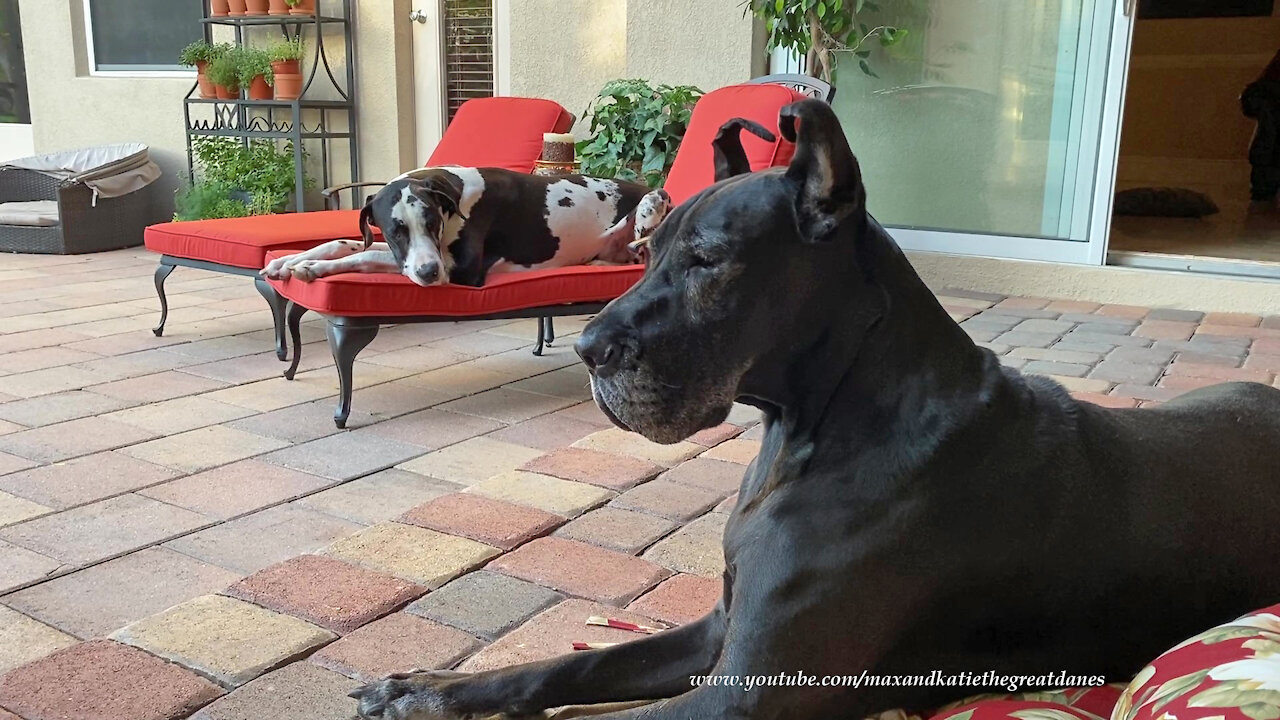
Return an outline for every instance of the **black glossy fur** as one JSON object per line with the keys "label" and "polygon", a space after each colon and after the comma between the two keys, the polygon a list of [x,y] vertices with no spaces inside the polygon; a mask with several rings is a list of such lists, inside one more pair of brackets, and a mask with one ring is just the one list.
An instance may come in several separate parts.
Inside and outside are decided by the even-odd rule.
{"label": "black glossy fur", "polygon": [[471,675],[444,672],[404,674],[357,690],[363,716],[398,720],[520,715],[569,704],[653,701],[604,714],[614,720],[854,719],[898,706],[923,711],[985,687],[690,687],[690,675],[838,675],[992,671],[1008,675],[1075,674],[1125,681],[1159,653],[1193,634],[1280,598],[1280,390],[1250,383],[1198,390],[1156,409],[1112,410],[1076,401],[1057,384],[1003,367],[990,351],[977,347],[947,315],[887,233],[868,215],[858,166],[829,107],[809,100],[784,109],[780,128],[799,145],[790,169],[752,173],[722,150],[717,184],[675,210],[654,235],[646,277],[588,325],[576,346],[592,373],[596,400],[620,426],[665,443],[722,421],[735,399],[759,407],[766,418],[762,450],[747,472],[724,536],[724,598],[712,613],[697,622],[617,647]]}

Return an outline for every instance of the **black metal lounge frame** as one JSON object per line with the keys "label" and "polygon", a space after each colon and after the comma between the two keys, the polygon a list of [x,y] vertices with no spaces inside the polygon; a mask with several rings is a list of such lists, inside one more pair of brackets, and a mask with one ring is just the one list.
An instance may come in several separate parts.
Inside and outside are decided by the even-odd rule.
{"label": "black metal lounge frame", "polygon": [[[592,314],[605,308],[606,302],[593,302],[539,307],[482,315],[461,317],[433,315],[364,317],[337,316],[319,313],[326,321],[326,336],[339,376],[340,392],[339,403],[334,414],[334,422],[339,429],[345,429],[351,411],[353,387],[353,365],[358,354],[371,343],[383,325],[484,320],[538,318],[538,333],[533,354],[541,355],[545,346],[549,346],[555,339],[553,317]],[[309,309],[292,301],[287,301],[286,317],[288,330],[294,351],[292,362],[283,375],[287,380],[293,380],[299,366],[302,347],[300,321]]]}
{"label": "black metal lounge frame", "polygon": [[257,270],[210,262],[177,257],[162,254],[154,275],[154,282],[161,308],[159,324],[152,331],[157,338],[163,335],[168,313],[168,305],[164,287],[165,282],[176,266],[181,266],[230,274],[253,277],[255,287],[266,301],[272,312],[276,346],[276,354],[279,360],[283,361],[287,360],[287,352],[285,320],[286,301],[260,274]]}

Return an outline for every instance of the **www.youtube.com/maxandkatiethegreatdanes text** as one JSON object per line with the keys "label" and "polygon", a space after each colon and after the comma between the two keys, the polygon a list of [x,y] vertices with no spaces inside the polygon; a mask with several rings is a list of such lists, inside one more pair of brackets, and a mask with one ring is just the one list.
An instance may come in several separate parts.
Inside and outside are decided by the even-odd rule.
{"label": "www.youtube.com/maxandkatiethegreatdanes text", "polygon": [[880,675],[865,671],[856,675],[835,675],[821,676],[808,674],[803,671],[777,673],[772,675],[723,675],[689,676],[692,687],[709,686],[736,687],[746,692],[765,687],[933,687],[937,686],[987,688],[1001,687],[1011,692],[1029,688],[1099,687],[1106,683],[1104,676],[1073,675],[1064,671],[1034,675],[1010,675],[989,671],[981,673],[970,672],[944,673],[937,669],[926,675]]}

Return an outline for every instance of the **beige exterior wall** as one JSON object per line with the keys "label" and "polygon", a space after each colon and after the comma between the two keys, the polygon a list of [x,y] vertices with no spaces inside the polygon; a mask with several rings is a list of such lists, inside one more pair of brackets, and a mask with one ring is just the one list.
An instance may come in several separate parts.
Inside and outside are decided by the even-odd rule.
{"label": "beige exterior wall", "polygon": [[[579,116],[604,83],[615,78],[642,77],[656,83],[693,84],[707,90],[747,79],[762,72],[764,52],[755,22],[743,16],[740,0],[508,0],[495,5],[510,16],[497,21],[507,35],[510,75],[505,84],[511,94],[552,98]],[[187,172],[182,102],[194,78],[150,77],[103,77],[90,75],[85,48],[84,0],[20,0],[36,153],[116,142],[145,142],[165,173],[157,190],[159,219],[172,213],[172,196]],[[356,4],[355,37],[361,179],[387,179],[416,164],[413,42],[422,38],[408,18],[413,0],[368,0]],[[345,72],[342,48],[336,43],[326,45],[338,77]],[[340,0],[320,0],[321,11],[337,15]],[[346,168],[346,157],[339,148],[334,165]],[[344,171],[334,181],[346,181]]]}
{"label": "beige exterior wall", "polygon": [[740,0],[512,0],[510,24],[511,94],[555,99],[579,117],[606,81],[619,78],[643,78],[653,83],[690,84],[708,90],[743,81],[764,71],[763,39],[751,17],[744,17]]}

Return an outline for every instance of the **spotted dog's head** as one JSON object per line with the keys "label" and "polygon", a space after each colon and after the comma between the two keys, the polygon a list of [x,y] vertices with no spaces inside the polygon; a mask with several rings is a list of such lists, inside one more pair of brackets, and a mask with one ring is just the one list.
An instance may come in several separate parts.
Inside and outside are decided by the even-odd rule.
{"label": "spotted dog's head", "polygon": [[846,281],[839,272],[856,217],[865,217],[865,196],[857,164],[833,112],[821,101],[804,101],[782,109],[779,126],[784,136],[798,145],[789,168],[752,173],[738,137],[742,128],[769,139],[773,135],[757,124],[738,119],[725,125],[715,141],[716,184],[674,209],[649,240],[649,264],[642,280],[613,302],[585,328],[575,348],[591,372],[595,401],[616,424],[660,443],[673,443],[724,420],[736,398],[773,373],[768,369],[797,349],[793,344],[819,314],[846,311],[841,308],[815,309],[822,304],[822,288]]}
{"label": "spotted dog's head", "polygon": [[373,227],[379,229],[402,273],[417,284],[425,287],[447,284],[454,263],[443,238],[446,223],[452,217],[460,215],[461,181],[445,172],[418,178],[400,178],[385,186],[366,203],[359,216],[359,225],[367,248],[374,242]]}

